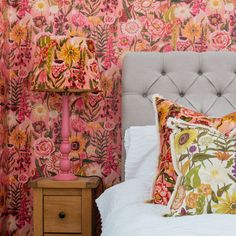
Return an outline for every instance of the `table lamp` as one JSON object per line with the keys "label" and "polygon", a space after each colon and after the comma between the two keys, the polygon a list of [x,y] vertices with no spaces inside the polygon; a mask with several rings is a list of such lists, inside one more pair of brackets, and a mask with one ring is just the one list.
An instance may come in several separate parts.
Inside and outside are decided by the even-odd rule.
{"label": "table lamp", "polygon": [[95,92],[99,92],[99,85],[100,75],[98,63],[96,57],[94,43],[92,40],[80,37],[70,37],[60,36],[42,35],[36,42],[35,57],[33,73],[31,86],[33,91],[51,92],[62,93],[62,124],[61,131],[62,141],[60,147],[61,156],[60,161],[60,169],[58,174],[52,178],[55,180],[74,180],[77,178],[72,171],[72,166],[69,158],[69,154],[71,150],[71,146],[69,142],[70,129],[69,122],[69,93],[77,93],[78,95],[82,93]]}

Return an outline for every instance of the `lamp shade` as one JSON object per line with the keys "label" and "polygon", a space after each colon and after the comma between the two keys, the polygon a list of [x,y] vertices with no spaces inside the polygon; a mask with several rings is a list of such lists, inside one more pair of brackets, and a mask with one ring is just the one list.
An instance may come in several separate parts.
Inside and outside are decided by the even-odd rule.
{"label": "lamp shade", "polygon": [[99,83],[100,75],[99,68],[95,53],[94,41],[81,37],[72,37],[58,36],[42,35],[37,41],[34,62],[35,60],[32,79],[32,90],[36,91],[61,92],[84,92],[89,91],[91,92],[99,90]]}

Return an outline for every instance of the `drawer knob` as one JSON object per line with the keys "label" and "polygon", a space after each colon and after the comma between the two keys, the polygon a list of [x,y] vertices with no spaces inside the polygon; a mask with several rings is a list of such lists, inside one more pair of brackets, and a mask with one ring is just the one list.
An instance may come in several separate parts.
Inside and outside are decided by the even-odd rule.
{"label": "drawer knob", "polygon": [[58,216],[60,216],[58,217],[62,219],[66,217],[66,216],[65,212],[61,211],[62,212],[59,212]]}

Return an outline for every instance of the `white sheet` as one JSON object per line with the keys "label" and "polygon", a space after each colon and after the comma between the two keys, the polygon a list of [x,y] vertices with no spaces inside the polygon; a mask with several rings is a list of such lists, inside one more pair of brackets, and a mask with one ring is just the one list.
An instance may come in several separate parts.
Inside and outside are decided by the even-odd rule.
{"label": "white sheet", "polygon": [[236,223],[236,215],[222,215],[218,214],[210,215],[175,217],[163,217],[162,215],[167,212],[167,207],[144,203],[144,199],[148,196],[149,187],[145,186],[145,183],[140,182],[140,180],[133,179],[117,185],[106,191],[101,196],[97,201],[98,206],[102,217],[102,236],[230,236],[236,235],[235,227]]}

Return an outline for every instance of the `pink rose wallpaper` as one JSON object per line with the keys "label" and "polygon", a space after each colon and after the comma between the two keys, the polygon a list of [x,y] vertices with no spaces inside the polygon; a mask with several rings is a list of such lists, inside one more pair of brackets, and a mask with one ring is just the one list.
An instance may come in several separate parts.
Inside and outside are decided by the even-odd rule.
{"label": "pink rose wallpaper", "polygon": [[[153,51],[166,52],[175,50],[177,51],[236,50],[236,12],[234,0],[124,0],[3,0],[0,4],[0,110],[0,210],[1,222],[0,227],[1,235],[28,236],[33,235],[32,220],[32,196],[31,191],[27,186],[28,181],[36,178],[55,175],[58,169],[61,117],[61,97],[56,94],[33,92],[30,89],[36,39],[45,33],[70,36],[75,35],[95,40],[96,51],[101,72],[101,81],[102,93],[96,95],[70,96],[71,135],[70,139],[72,147],[71,158],[74,164],[74,172],[79,175],[98,175],[102,177],[106,188],[120,182],[121,162],[121,69],[124,54],[129,51]],[[92,62],[90,63],[91,71],[97,72]]]}

